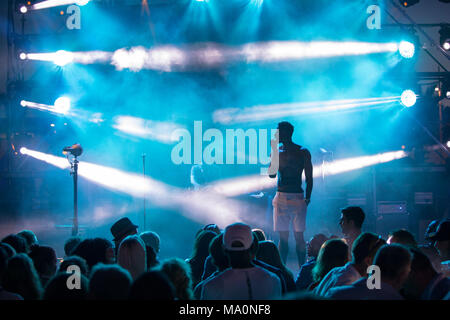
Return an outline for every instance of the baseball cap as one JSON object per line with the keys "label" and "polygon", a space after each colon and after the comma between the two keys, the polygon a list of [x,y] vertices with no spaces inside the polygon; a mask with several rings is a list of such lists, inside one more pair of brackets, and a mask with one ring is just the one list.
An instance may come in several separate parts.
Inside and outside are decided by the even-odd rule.
{"label": "baseball cap", "polygon": [[253,236],[251,228],[249,225],[242,223],[235,223],[226,227],[224,233],[223,240],[223,244],[225,249],[231,251],[242,251],[246,250],[250,248],[253,242]]}
{"label": "baseball cap", "polygon": [[441,222],[437,228],[436,232],[430,233],[428,237],[430,240],[437,241],[446,241],[450,240],[450,220],[445,220]]}

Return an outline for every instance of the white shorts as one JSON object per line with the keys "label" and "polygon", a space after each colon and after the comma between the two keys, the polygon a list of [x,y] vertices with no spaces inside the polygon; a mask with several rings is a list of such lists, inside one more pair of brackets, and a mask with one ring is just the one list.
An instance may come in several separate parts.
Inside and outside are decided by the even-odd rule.
{"label": "white shorts", "polygon": [[274,231],[289,231],[289,227],[292,220],[294,232],[304,232],[305,230],[306,217],[307,207],[304,197],[304,193],[291,193],[277,192],[272,202],[273,206],[273,213]]}

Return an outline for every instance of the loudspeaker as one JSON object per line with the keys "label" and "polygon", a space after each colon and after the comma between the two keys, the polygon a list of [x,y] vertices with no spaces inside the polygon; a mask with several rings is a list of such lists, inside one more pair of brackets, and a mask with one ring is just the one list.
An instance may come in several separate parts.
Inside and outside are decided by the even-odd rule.
{"label": "loudspeaker", "polygon": [[392,231],[399,229],[405,229],[410,230],[410,213],[387,213],[385,214],[377,215],[376,222],[376,233],[380,235],[384,238],[387,239],[388,234]]}

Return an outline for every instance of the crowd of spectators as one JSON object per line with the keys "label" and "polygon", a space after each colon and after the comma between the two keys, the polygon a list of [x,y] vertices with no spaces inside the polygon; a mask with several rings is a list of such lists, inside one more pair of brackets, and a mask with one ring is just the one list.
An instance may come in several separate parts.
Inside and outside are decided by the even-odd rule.
{"label": "crowd of spectators", "polygon": [[0,243],[0,300],[222,300],[313,299],[356,300],[450,300],[450,220],[432,221],[426,233],[426,243],[419,243],[409,230],[393,230],[386,239],[375,233],[362,231],[365,215],[360,207],[348,207],[342,210],[339,223],[342,232],[341,236],[334,235],[316,234],[307,242],[305,262],[298,270],[290,270],[282,260],[276,243],[267,239],[264,230],[239,222],[231,224],[222,229],[214,224],[206,225],[196,233],[191,254],[185,257],[159,258],[161,239],[155,231],[138,232],[138,227],[129,218],[123,218],[114,223],[111,228],[112,239],[70,237],[64,244],[64,257],[60,262],[53,247],[40,244],[35,234],[29,229],[5,236]]}

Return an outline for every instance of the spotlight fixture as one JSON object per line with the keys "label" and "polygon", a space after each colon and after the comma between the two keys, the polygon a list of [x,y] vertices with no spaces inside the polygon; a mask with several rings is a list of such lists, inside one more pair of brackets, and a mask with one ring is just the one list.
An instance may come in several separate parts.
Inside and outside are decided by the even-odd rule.
{"label": "spotlight fixture", "polygon": [[23,60],[27,59],[27,54],[25,52],[21,52],[19,55],[19,57],[22,61]]}
{"label": "spotlight fixture", "polygon": [[415,47],[414,43],[407,41],[401,41],[399,45],[399,52],[401,56],[408,59],[413,57],[415,52]]}
{"label": "spotlight fixture", "polygon": [[409,7],[414,5],[420,2],[420,0],[399,0],[399,3],[404,7]]}
{"label": "spotlight fixture", "polygon": [[411,90],[406,90],[402,92],[401,97],[401,103],[406,107],[411,107],[416,103],[417,97],[415,93]]}
{"label": "spotlight fixture", "polygon": [[54,105],[55,111],[62,114],[67,114],[71,107],[71,102],[70,98],[63,96],[64,97],[60,97],[55,100]]}
{"label": "spotlight fixture", "polygon": [[449,51],[450,49],[450,25],[443,25],[439,31],[440,37],[440,44],[444,50]]}
{"label": "spotlight fixture", "polygon": [[24,4],[19,4],[18,9],[20,13],[24,14],[28,12],[28,7]]}

